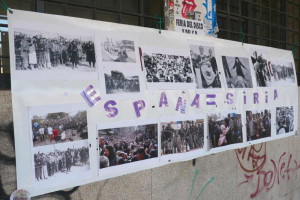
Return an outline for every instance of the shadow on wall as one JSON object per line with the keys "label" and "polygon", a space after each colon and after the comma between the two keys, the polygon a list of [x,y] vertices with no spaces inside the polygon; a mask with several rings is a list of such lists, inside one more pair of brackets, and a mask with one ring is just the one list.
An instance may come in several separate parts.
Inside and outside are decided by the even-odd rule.
{"label": "shadow on wall", "polygon": [[[5,149],[2,149],[1,146],[4,147],[1,144],[0,149],[0,170],[2,167],[9,168],[16,168],[16,161],[14,156],[9,156],[2,153],[3,152],[5,152]],[[43,195],[43,198],[49,198],[51,197],[60,199],[71,200],[71,195],[78,190],[79,186],[78,187],[74,187],[73,189],[66,191],[59,191]],[[11,123],[6,127],[2,128],[2,131],[0,128],[0,132],[3,139],[5,136],[14,150],[14,136],[13,123]],[[2,175],[0,171],[0,199],[3,200],[9,200],[10,198],[10,194],[8,194],[4,186],[8,183],[3,182],[3,177],[2,179],[3,173]],[[15,191],[17,188],[16,178],[15,178],[14,187],[13,185]],[[16,173],[14,176],[16,177]]]}

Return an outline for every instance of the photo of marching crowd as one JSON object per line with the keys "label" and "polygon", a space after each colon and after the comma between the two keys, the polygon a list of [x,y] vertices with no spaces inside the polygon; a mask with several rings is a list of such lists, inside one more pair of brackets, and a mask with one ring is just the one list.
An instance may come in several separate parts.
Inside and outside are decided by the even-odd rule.
{"label": "photo of marching crowd", "polygon": [[87,125],[87,112],[83,110],[74,110],[70,112],[62,112],[39,114],[34,114],[31,119],[32,129],[32,133],[33,145],[34,147],[47,145],[61,143],[69,142],[86,139],[88,138]]}
{"label": "photo of marching crowd", "polygon": [[284,107],[277,107],[276,110],[276,133],[277,135],[291,132],[292,131],[294,131],[294,107],[292,106],[288,107],[282,106]]}
{"label": "photo of marching crowd", "polygon": [[204,142],[204,119],[198,119],[198,120],[166,122],[160,124],[161,128],[161,155],[173,154],[178,153],[187,152],[198,149],[203,148]]}
{"label": "photo of marching crowd", "polygon": [[221,84],[219,74],[219,72],[216,60],[215,55],[214,47],[210,47],[198,45],[190,45],[190,51],[192,62],[194,72],[197,85],[197,89],[216,88],[221,88]]}
{"label": "photo of marching crowd", "polygon": [[250,51],[252,52],[251,56],[251,59],[253,66],[256,78],[258,88],[259,87],[267,87],[272,86],[271,71],[272,71],[271,67],[268,63],[267,58],[268,54],[267,50],[263,49],[255,49]]}
{"label": "photo of marching crowd", "polygon": [[249,141],[267,137],[270,137],[271,135],[271,112],[272,111],[264,109],[266,110],[258,110],[246,111],[246,125],[247,137],[247,141]]}
{"label": "photo of marching crowd", "polygon": [[272,77],[272,79],[276,85],[286,85],[295,84],[296,77],[295,74],[292,62],[276,60],[276,61],[267,62],[270,67],[270,73]]}
{"label": "photo of marching crowd", "polygon": [[116,70],[112,70],[110,74],[104,74],[105,78],[105,82],[106,92],[107,94],[126,93],[135,93],[140,92],[139,76],[126,76],[121,72]]}
{"label": "photo of marching crowd", "polygon": [[59,72],[75,70],[82,72],[92,72],[96,71],[95,65],[96,59],[93,37],[84,37],[53,33],[46,33],[26,30],[15,30],[14,36],[15,54],[15,60],[16,70],[55,71],[61,71]]}
{"label": "photo of marching crowd", "polygon": [[144,65],[146,69],[146,79],[148,83],[151,82],[172,82],[170,83],[181,82],[190,83],[194,82],[194,78],[191,66],[190,59],[188,56],[172,55],[161,53],[143,53]]}
{"label": "photo of marching crowd", "polygon": [[212,148],[224,146],[236,143],[241,143],[243,142],[242,129],[242,125],[241,114],[224,112],[220,113],[210,114],[208,117],[208,129],[210,144],[210,148]]}
{"label": "photo of marching crowd", "polygon": [[229,88],[251,88],[253,87],[251,75],[249,60],[248,58],[242,57],[222,56],[222,60],[227,86]]}
{"label": "photo of marching crowd", "polygon": [[104,41],[101,42],[102,57],[102,61],[109,62],[119,62],[132,63],[136,63],[136,57],[135,46],[134,41],[128,40],[115,39],[107,37]]}
{"label": "photo of marching crowd", "polygon": [[99,142],[99,154],[100,156],[99,161],[100,165],[100,169],[113,166],[120,165],[157,157],[158,155],[158,139],[157,124],[151,124],[147,125],[143,125],[124,127],[119,128],[105,129],[98,130]]}
{"label": "photo of marching crowd", "polygon": [[50,145],[41,147],[34,148],[34,158],[35,180],[37,182],[44,182],[53,181],[59,183],[59,181],[63,179],[71,176],[75,176],[86,171],[89,171],[90,167],[89,157],[89,153],[88,140],[80,141],[71,143],[54,145]]}

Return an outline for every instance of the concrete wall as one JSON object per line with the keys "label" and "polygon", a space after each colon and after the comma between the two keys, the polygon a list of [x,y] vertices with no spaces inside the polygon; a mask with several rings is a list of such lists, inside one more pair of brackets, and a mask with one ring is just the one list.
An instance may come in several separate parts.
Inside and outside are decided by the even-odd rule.
{"label": "concrete wall", "polygon": [[[196,159],[196,163],[193,167],[192,161],[177,163],[136,173],[86,185],[33,198],[34,199],[66,199],[109,200],[120,199],[171,200],[223,200],[239,200],[246,199],[269,200],[300,200],[300,136],[293,136],[288,138],[260,144],[242,149],[238,150],[232,150]],[[10,195],[16,188],[16,177],[14,147],[12,126],[11,99],[10,91],[0,91],[0,200],[8,199]]]}

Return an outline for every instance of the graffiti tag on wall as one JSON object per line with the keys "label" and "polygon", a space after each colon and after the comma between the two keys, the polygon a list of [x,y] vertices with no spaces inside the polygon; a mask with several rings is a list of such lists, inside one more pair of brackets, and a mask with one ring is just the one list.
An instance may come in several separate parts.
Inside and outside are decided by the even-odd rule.
{"label": "graffiti tag on wall", "polygon": [[[269,192],[276,185],[278,185],[282,182],[286,182],[292,179],[297,179],[300,166],[297,160],[294,159],[292,154],[285,152],[281,153],[279,159],[267,159],[266,148],[266,143],[260,143],[262,144],[253,145],[240,149],[235,150],[241,169],[245,172],[244,175],[245,180],[238,184],[240,186],[251,183],[255,183],[255,187],[254,191],[250,194],[250,198],[255,198],[260,194],[264,192]],[[270,167],[266,167],[266,163],[270,163]]]}

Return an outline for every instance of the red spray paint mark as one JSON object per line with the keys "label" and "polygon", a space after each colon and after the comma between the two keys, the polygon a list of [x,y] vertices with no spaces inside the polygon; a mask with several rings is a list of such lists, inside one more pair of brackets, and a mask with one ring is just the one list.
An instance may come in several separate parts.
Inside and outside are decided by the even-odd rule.
{"label": "red spray paint mark", "polygon": [[258,145],[254,145],[241,149],[236,149],[236,154],[240,165],[242,169],[247,174],[244,174],[245,180],[239,184],[239,186],[253,182],[255,183],[256,187],[255,191],[250,194],[250,198],[255,198],[261,193],[271,191],[275,184],[279,185],[283,181],[288,181],[294,178],[295,180],[298,176],[298,171],[300,167],[299,163],[294,159],[292,154],[288,154],[285,152],[282,153],[278,160],[270,159],[271,165],[271,169],[264,169],[266,161],[266,142]]}

